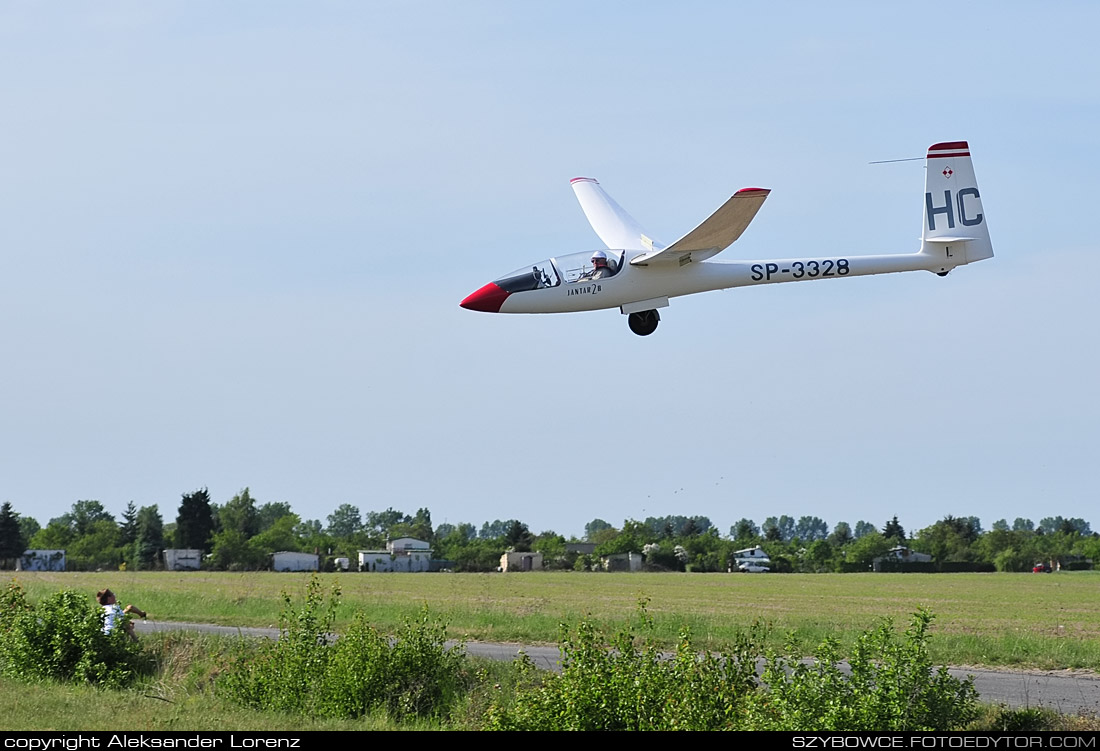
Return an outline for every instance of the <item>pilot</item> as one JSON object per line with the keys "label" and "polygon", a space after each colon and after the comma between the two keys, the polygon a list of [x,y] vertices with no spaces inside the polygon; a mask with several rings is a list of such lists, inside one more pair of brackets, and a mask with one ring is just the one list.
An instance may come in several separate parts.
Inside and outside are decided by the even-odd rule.
{"label": "pilot", "polygon": [[595,280],[610,277],[613,273],[606,254],[603,250],[598,250],[593,253],[591,260],[593,265],[593,271],[586,276],[589,279]]}

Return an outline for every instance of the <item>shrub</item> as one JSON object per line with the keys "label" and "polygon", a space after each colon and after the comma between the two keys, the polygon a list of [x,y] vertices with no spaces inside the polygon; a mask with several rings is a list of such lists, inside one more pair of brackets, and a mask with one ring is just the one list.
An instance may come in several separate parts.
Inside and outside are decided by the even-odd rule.
{"label": "shrub", "polygon": [[347,632],[336,640],[331,633],[340,596],[336,587],[325,604],[318,579],[311,577],[304,605],[296,610],[289,596],[284,594],[285,608],[280,618],[281,639],[253,648],[243,647],[218,685],[220,690],[235,702],[254,708],[323,717],[356,718],[378,709],[399,720],[411,716],[437,716],[445,712],[459,692],[464,680],[465,651],[460,647],[448,649],[445,644],[445,627],[423,610],[418,618],[406,621],[392,639],[372,628],[360,612]]}
{"label": "shrub", "polygon": [[[487,710],[486,727],[495,730],[692,730],[730,729],[738,727],[743,701],[754,693],[754,639],[746,637],[727,655],[696,654],[689,631],[682,629],[675,657],[664,656],[650,638],[639,644],[632,628],[626,627],[608,641],[602,631],[587,617],[573,630],[563,626],[559,645],[563,655],[563,669],[561,675],[547,675],[530,688],[520,691],[513,700],[502,697]],[[520,666],[533,679],[534,666],[524,656]],[[653,628],[642,603],[642,624],[646,629]]]}
{"label": "shrub", "polygon": [[[976,695],[971,682],[955,679],[943,668],[933,669],[925,649],[932,615],[920,610],[902,638],[896,636],[889,620],[860,635],[850,661],[850,674],[841,669],[835,640],[826,640],[812,661],[769,654],[763,676],[757,681],[754,670],[763,640],[758,626],[739,639],[733,652],[719,656],[695,653],[689,632],[683,629],[675,656],[662,654],[650,639],[640,642],[629,627],[609,639],[587,618],[574,629],[563,628],[559,645],[564,658],[562,674],[537,677],[529,660],[520,663],[528,675],[528,688],[518,690],[513,697],[499,696],[486,711],[486,728],[501,730],[867,730],[944,730],[962,727],[976,716]],[[643,609],[643,623],[651,627]]]}
{"label": "shrub", "polygon": [[922,608],[913,616],[910,626],[899,640],[889,619],[859,636],[849,661],[850,675],[841,670],[836,640],[828,639],[819,647],[812,662],[770,654],[762,678],[765,687],[763,701],[755,706],[753,729],[784,730],[890,731],[895,730],[918,731],[959,729],[977,716],[977,695],[971,679],[961,680],[952,677],[945,667],[933,668],[927,649],[928,632],[933,616]]}
{"label": "shrub", "polygon": [[74,591],[61,591],[33,606],[28,603],[19,585],[13,582],[5,593],[1,604],[4,614],[0,626],[0,667],[6,675],[23,680],[47,679],[83,682],[118,687],[151,668],[137,644],[128,639],[124,621],[120,620],[110,634],[103,632],[103,610],[86,596]]}

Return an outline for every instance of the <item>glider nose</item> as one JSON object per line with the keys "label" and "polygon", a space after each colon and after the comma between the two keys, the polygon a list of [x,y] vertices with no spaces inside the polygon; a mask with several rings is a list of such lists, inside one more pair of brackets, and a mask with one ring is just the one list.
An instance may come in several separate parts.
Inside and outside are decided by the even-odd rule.
{"label": "glider nose", "polygon": [[504,300],[511,294],[497,285],[491,282],[469,295],[460,303],[461,307],[466,309],[485,312],[499,312]]}

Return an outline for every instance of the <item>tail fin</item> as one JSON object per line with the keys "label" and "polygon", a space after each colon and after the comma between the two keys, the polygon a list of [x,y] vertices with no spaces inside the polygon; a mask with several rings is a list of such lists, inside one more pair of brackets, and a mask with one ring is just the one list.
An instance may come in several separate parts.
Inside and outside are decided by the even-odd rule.
{"label": "tail fin", "polygon": [[943,260],[944,271],[957,266],[993,257],[993,252],[967,141],[935,143],[929,148],[926,161],[926,186],[921,253]]}

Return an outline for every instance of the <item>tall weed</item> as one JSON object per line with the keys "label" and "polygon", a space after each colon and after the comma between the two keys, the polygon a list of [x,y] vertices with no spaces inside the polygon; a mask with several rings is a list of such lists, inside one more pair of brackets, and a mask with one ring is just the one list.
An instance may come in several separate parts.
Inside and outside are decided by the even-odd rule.
{"label": "tall weed", "polygon": [[761,681],[765,689],[752,714],[753,728],[762,730],[915,731],[960,729],[977,716],[977,694],[970,679],[960,680],[951,676],[945,667],[934,667],[927,651],[928,631],[934,616],[923,608],[914,614],[907,630],[899,638],[888,619],[858,637],[849,662],[849,673],[842,670],[836,640],[825,639],[810,662],[770,652]]}
{"label": "tall weed", "polygon": [[335,587],[326,603],[318,580],[311,577],[303,606],[296,608],[288,595],[284,595],[285,607],[280,619],[281,639],[258,646],[243,646],[218,684],[223,694],[240,704],[259,709],[301,714],[315,717],[356,718],[381,710],[396,719],[437,716],[445,713],[464,685],[465,650],[445,647],[445,626],[431,618],[425,609],[416,619],[407,619],[392,638],[377,631],[359,612],[347,632],[336,640],[331,632],[340,595]]}
{"label": "tall weed", "polygon": [[[549,675],[511,700],[503,697],[488,708],[486,728],[497,730],[694,730],[739,728],[745,702],[755,691],[754,675],[755,635],[740,637],[734,650],[721,656],[696,653],[689,630],[683,629],[676,654],[672,658],[662,653],[652,638],[638,638],[633,627],[625,627],[609,639],[588,617],[572,629],[563,625],[559,645],[564,659],[561,675]],[[640,629],[653,629],[643,601],[640,605]],[[525,657],[520,666],[534,678],[533,665]]]}
{"label": "tall weed", "polygon": [[[836,640],[826,639],[812,661],[769,652],[762,677],[756,678],[755,665],[762,652],[763,635],[759,628],[739,638],[736,649],[720,656],[696,653],[689,632],[683,630],[675,656],[663,655],[651,638],[641,639],[628,627],[609,638],[587,618],[574,629],[563,628],[559,644],[564,658],[561,675],[535,676],[529,660],[520,663],[531,679],[514,697],[499,696],[486,711],[486,728],[504,730],[879,730],[945,730],[963,727],[976,716],[976,694],[971,681],[954,679],[944,668],[933,669],[927,650],[928,628],[933,616],[923,610],[914,615],[910,628],[899,638],[888,620],[860,635],[850,661],[850,673],[841,669]],[[642,605],[643,624],[649,624]]]}

